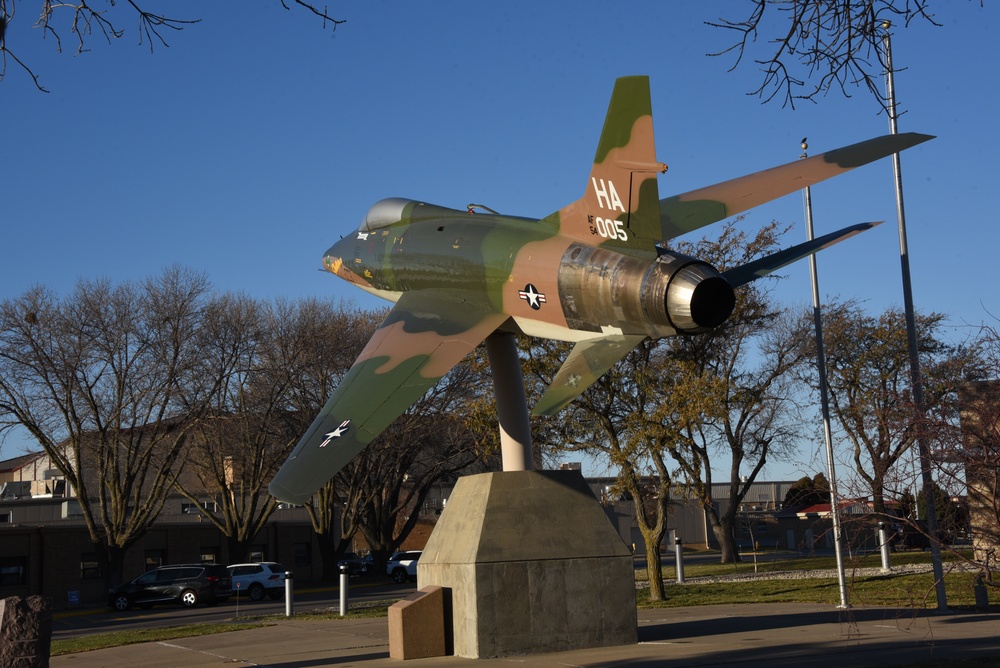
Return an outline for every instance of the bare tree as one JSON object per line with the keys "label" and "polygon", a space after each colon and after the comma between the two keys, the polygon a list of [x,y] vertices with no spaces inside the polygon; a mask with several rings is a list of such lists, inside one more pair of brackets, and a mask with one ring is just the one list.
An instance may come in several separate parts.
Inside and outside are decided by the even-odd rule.
{"label": "bare tree", "polygon": [[[666,341],[663,377],[673,382],[656,412],[657,419],[678,425],[685,436],[671,444],[671,455],[679,464],[686,490],[701,502],[720,547],[722,564],[738,561],[735,533],[740,504],[770,458],[777,458],[790,451],[797,428],[791,373],[806,360],[799,341],[780,310],[773,305],[763,282],[757,281],[738,291],[735,309],[729,320],[715,331],[699,335],[670,339]],[[682,251],[701,257],[722,268],[738,266],[766,254],[777,245],[781,232],[773,222],[750,238],[729,224],[717,240],[704,240]],[[728,498],[714,498],[712,467],[728,469]]]}
{"label": "bare tree", "polygon": [[[877,316],[867,315],[855,301],[828,304],[824,309],[823,320],[828,384],[831,410],[851,447],[855,470],[871,495],[874,513],[886,514],[886,496],[894,497],[907,488],[906,475],[895,467],[915,443],[917,424],[910,394],[910,366],[904,314],[894,307]],[[975,351],[966,347],[947,344],[939,334],[945,318],[942,314],[916,315],[918,346],[924,378],[924,402],[929,412],[939,414],[946,398],[968,374],[975,363]],[[807,330],[813,327],[811,310],[802,316],[801,327]],[[811,348],[815,346],[814,338],[802,338]]]}
{"label": "bare tree", "polygon": [[849,98],[852,88],[864,88],[884,107],[888,106],[881,79],[886,69],[885,55],[882,51],[882,38],[889,25],[908,26],[916,20],[938,25],[929,11],[930,0],[750,0],[747,18],[721,18],[707,25],[733,31],[737,36],[737,41],[723,51],[709,55],[736,54],[735,70],[757,46],[758,37],[764,35],[762,56],[751,57],[764,74],[761,85],[750,93],[767,102],[780,96],[784,105],[794,106],[796,100],[811,100],[832,90],[839,90]]}
{"label": "bare tree", "polygon": [[31,433],[72,488],[109,585],[121,581],[124,553],[154,522],[183,465],[181,456],[187,432],[204,411],[212,380],[200,377],[198,335],[208,283],[204,276],[174,267],[140,284],[111,285],[108,281],[79,282],[74,292],[62,301],[45,288],[34,288],[19,297],[0,302],[0,417],[3,429],[19,425]]}
{"label": "bare tree", "polygon": [[294,333],[300,312],[296,305],[282,302],[272,307],[243,295],[223,294],[207,305],[199,339],[203,377],[219,378],[209,399],[210,409],[198,422],[191,436],[187,456],[189,474],[178,480],[178,488],[228,539],[230,561],[245,561],[252,542],[277,507],[276,501],[267,493],[266,487],[300,435],[290,431],[286,415],[296,359],[301,352]]}
{"label": "bare tree", "polygon": [[[89,40],[95,35],[101,36],[109,43],[124,36],[127,31],[121,27],[129,15],[138,21],[138,44],[147,44],[152,52],[155,45],[168,46],[166,38],[168,31],[179,31],[200,21],[192,18],[173,18],[163,13],[146,9],[152,4],[157,4],[152,0],[128,0],[118,3],[113,0],[98,0],[94,3],[83,0],[36,0],[0,0],[0,82],[6,75],[8,60],[22,69],[31,77],[38,91],[48,92],[40,83],[39,78],[27,63],[17,56],[11,46],[16,31],[25,28],[17,35],[27,35],[29,26],[22,20],[15,21],[18,9],[26,9],[37,17],[32,28],[39,28],[43,38],[53,38],[57,52],[63,50],[63,35],[67,35],[75,44],[75,55],[88,51]],[[330,16],[326,7],[304,0],[278,0],[285,9],[291,9],[290,4],[298,6],[322,20],[323,27],[330,25],[334,29],[346,21]]]}
{"label": "bare tree", "polygon": [[[699,402],[709,408],[699,419],[690,422],[687,441],[678,441],[674,454],[684,472],[685,486],[701,503],[720,548],[722,564],[740,561],[735,540],[741,504],[768,461],[779,458],[789,451],[797,433],[796,410],[790,381],[791,371],[803,362],[795,343],[781,335],[767,335],[756,350],[746,349],[749,341],[770,325],[764,320],[754,323],[747,320],[739,330],[723,338],[726,347],[700,359],[696,358],[690,372],[702,378],[702,382],[684,385],[685,389],[705,388],[706,393]],[[716,498],[713,489],[712,466],[728,471],[723,481],[729,485],[724,498]],[[759,355],[759,362],[750,362],[755,355]]]}

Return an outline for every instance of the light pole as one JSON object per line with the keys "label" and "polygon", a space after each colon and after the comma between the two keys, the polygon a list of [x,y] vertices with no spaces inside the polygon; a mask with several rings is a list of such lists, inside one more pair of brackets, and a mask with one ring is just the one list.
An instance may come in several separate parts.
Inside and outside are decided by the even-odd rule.
{"label": "light pole", "polygon": [[[821,310],[818,283],[818,273],[815,253],[809,255],[811,278],[814,321],[817,353],[817,366],[820,391],[821,405],[830,488],[831,511],[840,598],[839,608],[850,608],[848,598],[841,545],[840,518],[831,430],[825,356],[822,328]],[[803,190],[807,229],[807,240],[812,241],[814,237],[810,186]],[[807,157],[808,145],[804,137],[801,143],[802,158]]]}
{"label": "light pole", "polygon": [[[925,415],[910,274],[902,185],[900,154],[895,152],[892,156],[895,184],[902,279],[910,368],[911,384],[919,459],[925,502],[926,529],[929,536],[938,607],[939,612],[948,610],[940,548],[937,533],[936,510],[934,506],[930,451],[924,435],[923,420]],[[898,134],[897,117],[890,37],[891,22],[883,21],[881,25],[884,31],[883,40],[885,59],[888,111],[891,135]]]}

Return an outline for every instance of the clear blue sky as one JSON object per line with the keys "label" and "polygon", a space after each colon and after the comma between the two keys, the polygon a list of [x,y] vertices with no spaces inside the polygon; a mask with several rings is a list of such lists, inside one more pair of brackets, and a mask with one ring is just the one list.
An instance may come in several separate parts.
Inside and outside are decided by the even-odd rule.
{"label": "clear blue sky", "polygon": [[[206,272],[216,287],[266,298],[335,295],[372,307],[381,303],[318,269],[322,252],[341,235],[353,231],[373,201],[399,195],[458,208],[475,201],[502,212],[541,217],[582,195],[615,77],[649,74],[659,157],[671,169],[659,179],[662,197],[797,159],[805,135],[814,154],[888,132],[888,120],[865,90],[848,99],[837,93],[789,109],[746,95],[760,84],[760,72],[748,61],[731,73],[732,57],[707,57],[729,45],[733,35],[704,25],[705,20],[742,17],[749,3],[581,2],[569,13],[562,4],[530,2],[336,2],[330,12],[348,21],[332,32],[300,8],[286,12],[277,0],[199,2],[180,0],[160,5],[174,17],[203,19],[181,32],[166,31],[170,47],[139,45],[134,22],[122,5],[116,19],[128,34],[111,45],[91,35],[88,52],[75,57],[73,39],[64,33],[64,53],[32,27],[26,1],[7,33],[8,46],[33,67],[50,94],[40,93],[10,60],[0,90],[3,125],[0,295],[10,298],[39,283],[66,294],[80,277],[133,282],[176,262]],[[1000,311],[994,280],[996,159],[999,154],[995,3],[934,3],[942,28],[921,23],[893,34],[897,95],[904,114],[899,129],[935,134],[938,138],[902,154],[914,297],[918,310],[947,313],[956,339]],[[886,160],[813,188],[817,235],[858,221],[885,220],[885,225],[819,255],[821,293],[864,299],[874,313],[903,302],[891,163]],[[802,198],[795,194],[750,212],[751,227],[777,220],[793,226],[788,244],[805,239]],[[788,305],[808,305],[811,295],[806,261],[786,271],[777,295]],[[771,479],[811,475],[817,446],[805,445],[798,464],[770,467]],[[10,438],[0,456],[16,456],[30,443]]]}

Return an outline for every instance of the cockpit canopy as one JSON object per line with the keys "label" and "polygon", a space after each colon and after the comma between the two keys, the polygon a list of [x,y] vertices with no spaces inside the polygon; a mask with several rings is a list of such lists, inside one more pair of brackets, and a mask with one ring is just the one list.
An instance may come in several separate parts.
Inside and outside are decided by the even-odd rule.
{"label": "cockpit canopy", "polygon": [[369,210],[359,228],[361,232],[372,233],[400,222],[411,223],[430,220],[439,221],[461,219],[468,219],[469,212],[465,210],[461,211],[406,198],[388,198],[376,202]]}
{"label": "cockpit canopy", "polygon": [[376,202],[368,211],[359,229],[368,232],[372,232],[400,221],[404,216],[404,212],[408,205],[417,204],[412,200],[401,198],[388,198]]}

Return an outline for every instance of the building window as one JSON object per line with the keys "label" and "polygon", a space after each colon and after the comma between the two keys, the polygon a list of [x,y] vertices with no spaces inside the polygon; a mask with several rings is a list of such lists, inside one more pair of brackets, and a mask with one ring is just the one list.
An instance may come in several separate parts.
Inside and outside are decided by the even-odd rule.
{"label": "building window", "polygon": [[209,563],[213,564],[218,563],[219,553],[219,548],[215,547],[202,547],[200,551],[200,557],[201,563]]}
{"label": "building window", "polygon": [[6,557],[0,559],[0,586],[10,586],[23,585],[27,583],[27,559],[24,557]]}
{"label": "building window", "polygon": [[255,546],[257,547],[252,547],[249,553],[249,563],[262,563],[264,560],[264,548],[259,546]]}
{"label": "building window", "polygon": [[310,564],[310,545],[307,543],[295,543],[294,548],[293,563],[297,566],[304,566]]}
{"label": "building window", "polygon": [[12,523],[12,512],[7,512],[5,513],[0,513],[0,523]]}
{"label": "building window", "polygon": [[[181,514],[200,514],[201,512],[197,504],[189,502],[181,503]],[[218,504],[214,501],[210,500],[204,502],[202,504],[207,511],[213,513],[218,512]]]}
{"label": "building window", "polygon": [[90,553],[81,555],[80,570],[80,575],[81,579],[97,579],[101,578],[101,574],[98,559],[96,554]]}
{"label": "building window", "polygon": [[147,571],[164,565],[165,561],[165,550],[161,549],[147,549],[145,552],[145,567]]}

